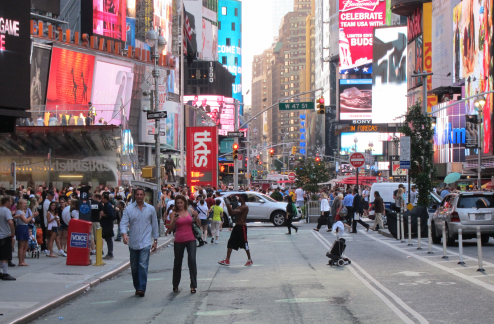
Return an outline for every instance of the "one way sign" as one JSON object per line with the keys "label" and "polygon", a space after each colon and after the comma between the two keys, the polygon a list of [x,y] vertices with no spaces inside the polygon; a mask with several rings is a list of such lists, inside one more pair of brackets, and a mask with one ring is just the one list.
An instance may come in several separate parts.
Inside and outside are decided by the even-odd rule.
{"label": "one way sign", "polygon": [[160,111],[158,112],[147,112],[147,118],[148,120],[153,119],[158,119],[167,118],[167,112],[165,111]]}

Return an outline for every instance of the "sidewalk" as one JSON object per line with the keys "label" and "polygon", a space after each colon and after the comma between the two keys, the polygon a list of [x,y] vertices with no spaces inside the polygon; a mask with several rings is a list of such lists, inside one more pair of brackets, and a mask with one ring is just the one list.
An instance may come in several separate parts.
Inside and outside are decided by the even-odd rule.
{"label": "sidewalk", "polygon": [[[103,260],[107,264],[103,266],[66,266],[66,257],[50,258],[41,253],[39,259],[32,259],[26,256],[26,262],[31,266],[19,268],[17,256],[17,243],[12,262],[17,266],[9,269],[9,273],[18,280],[14,281],[0,281],[0,323],[27,323],[47,312],[80,295],[102,282],[115,276],[130,266],[128,246],[120,242],[114,242],[114,260]],[[158,249],[167,246],[172,241],[173,236],[161,237],[158,241]],[[107,250],[105,241],[102,248],[106,255]],[[94,265],[96,256],[91,256]],[[129,283],[129,291],[134,287]],[[115,225],[115,234],[118,229]]]}

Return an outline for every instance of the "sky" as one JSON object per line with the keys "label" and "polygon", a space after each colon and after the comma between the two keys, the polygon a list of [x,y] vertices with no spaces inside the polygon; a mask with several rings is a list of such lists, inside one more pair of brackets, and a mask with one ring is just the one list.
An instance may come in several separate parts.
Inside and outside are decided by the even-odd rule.
{"label": "sky", "polygon": [[[251,95],[250,91],[246,96],[247,91],[251,89],[252,73],[252,63],[254,55],[258,55],[271,46],[273,40],[276,35],[272,32],[272,16],[273,6],[276,0],[243,0],[242,3],[242,89],[244,96],[244,104],[251,105]],[[290,7],[293,7],[293,0],[282,0],[290,3]],[[279,25],[280,20],[276,23]]]}

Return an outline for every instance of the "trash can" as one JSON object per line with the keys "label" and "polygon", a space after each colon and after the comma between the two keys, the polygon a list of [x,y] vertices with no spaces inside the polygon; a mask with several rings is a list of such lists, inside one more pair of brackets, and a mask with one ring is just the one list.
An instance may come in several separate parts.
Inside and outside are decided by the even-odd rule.
{"label": "trash can", "polygon": [[67,244],[67,254],[66,265],[75,265],[86,266],[90,265],[90,235],[92,227],[92,223],[88,221],[77,219],[72,219],[69,223],[68,231]]}

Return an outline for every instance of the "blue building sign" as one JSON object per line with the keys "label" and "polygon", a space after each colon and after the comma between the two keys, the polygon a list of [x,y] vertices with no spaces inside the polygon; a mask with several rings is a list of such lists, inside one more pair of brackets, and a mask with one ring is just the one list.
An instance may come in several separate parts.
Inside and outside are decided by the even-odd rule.
{"label": "blue building sign", "polygon": [[[243,102],[242,91],[242,41],[241,37],[242,11],[242,3],[237,0],[218,0],[218,60],[231,74],[235,76],[235,82],[232,87],[233,98],[242,103]],[[243,114],[243,107],[240,105],[240,113]]]}
{"label": "blue building sign", "polygon": [[478,136],[473,131],[468,129],[465,120],[465,115],[466,109],[464,103],[457,104],[442,110],[440,109],[454,102],[452,101],[448,102],[444,102],[432,107],[432,116],[436,117],[436,125],[434,131],[434,163],[437,164],[442,163],[465,162],[465,156],[469,154],[468,149],[466,149],[465,145],[473,135],[474,137]]}

